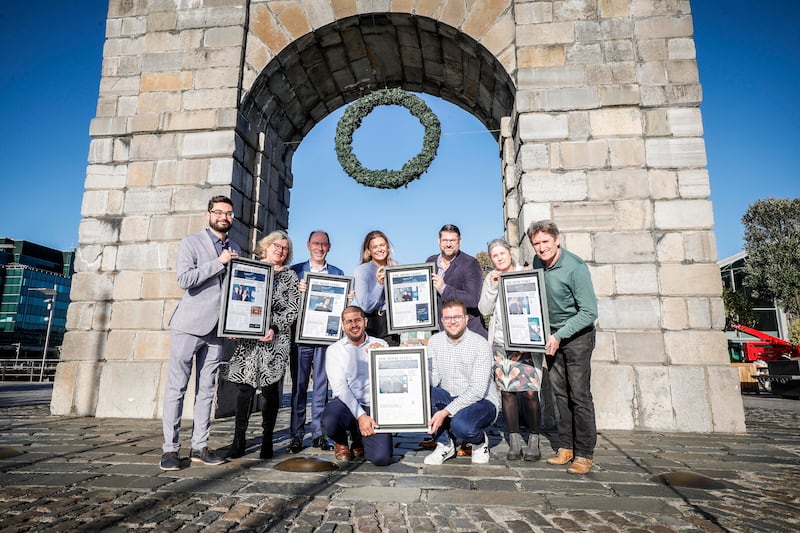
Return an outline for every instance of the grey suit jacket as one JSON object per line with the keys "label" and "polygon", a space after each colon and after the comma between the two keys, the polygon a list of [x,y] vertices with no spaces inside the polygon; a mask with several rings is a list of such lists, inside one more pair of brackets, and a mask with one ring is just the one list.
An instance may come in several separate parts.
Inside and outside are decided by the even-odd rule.
{"label": "grey suit jacket", "polygon": [[[172,329],[197,336],[205,336],[215,329],[219,318],[221,294],[221,278],[226,267],[219,260],[214,244],[205,229],[183,238],[179,245],[177,259],[177,282],[185,291],[169,323]],[[229,247],[240,254],[240,247],[229,239]]]}

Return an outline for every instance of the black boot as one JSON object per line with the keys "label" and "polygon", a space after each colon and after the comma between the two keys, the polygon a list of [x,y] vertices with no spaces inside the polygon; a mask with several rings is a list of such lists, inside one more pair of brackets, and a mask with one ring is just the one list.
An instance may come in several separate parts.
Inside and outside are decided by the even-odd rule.
{"label": "black boot", "polygon": [[260,455],[260,459],[270,459],[274,456],[273,445],[273,433],[277,418],[280,400],[279,386],[282,382],[278,382],[264,387],[262,387],[262,397],[263,401],[262,410],[262,422],[263,436]]}
{"label": "black boot", "polygon": [[274,454],[273,447],[273,436],[272,432],[264,432],[262,441],[261,445],[260,456],[261,459],[267,460],[272,458]]}
{"label": "black boot", "polygon": [[250,412],[255,389],[246,385],[240,385],[236,403],[234,436],[233,441],[225,457],[232,459],[242,457],[246,451],[246,432],[248,425]]}

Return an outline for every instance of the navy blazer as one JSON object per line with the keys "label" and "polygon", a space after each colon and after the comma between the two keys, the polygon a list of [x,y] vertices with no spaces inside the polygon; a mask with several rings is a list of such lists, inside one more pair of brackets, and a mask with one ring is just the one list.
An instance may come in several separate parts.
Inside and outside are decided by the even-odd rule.
{"label": "navy blazer", "polygon": [[[445,287],[443,291],[439,296],[438,311],[440,330],[444,329],[441,320],[442,310],[441,305],[445,300],[457,299],[463,302],[467,308],[468,320],[468,329],[486,338],[488,334],[481,314],[477,307],[479,301],[483,283],[483,272],[477,259],[463,252],[459,251],[458,255],[453,259],[443,276]],[[436,263],[439,253],[428,258],[426,262]]]}
{"label": "navy blazer", "polygon": [[[297,275],[299,280],[304,280],[304,272],[310,272],[311,269],[309,260],[305,262],[295,264],[290,267]],[[335,275],[344,275],[343,271],[337,267],[327,263],[328,274]]]}

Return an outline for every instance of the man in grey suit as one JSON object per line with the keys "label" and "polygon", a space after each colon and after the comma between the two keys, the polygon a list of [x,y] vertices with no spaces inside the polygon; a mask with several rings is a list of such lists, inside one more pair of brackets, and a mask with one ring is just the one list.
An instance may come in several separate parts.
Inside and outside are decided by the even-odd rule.
{"label": "man in grey suit", "polygon": [[160,463],[161,470],[176,470],[180,469],[179,436],[184,400],[194,361],[196,367],[194,415],[190,459],[209,465],[219,465],[225,461],[208,448],[211,411],[218,368],[223,359],[223,340],[216,333],[220,309],[221,291],[226,265],[241,253],[241,248],[227,237],[234,218],[232,201],[224,196],[215,196],[209,201],[206,216],[210,227],[186,237],[179,244],[177,259],[177,282],[185,292],[170,321],[171,341],[167,380],[163,401],[163,425],[164,441]]}

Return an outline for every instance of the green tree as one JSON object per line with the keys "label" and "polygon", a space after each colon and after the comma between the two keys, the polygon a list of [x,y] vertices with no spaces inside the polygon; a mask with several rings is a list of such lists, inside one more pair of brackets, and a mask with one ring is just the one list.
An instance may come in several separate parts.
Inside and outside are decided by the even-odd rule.
{"label": "green tree", "polygon": [[486,251],[479,251],[475,256],[475,257],[479,263],[484,274],[484,276],[494,268],[490,258]]}
{"label": "green tree", "polygon": [[775,298],[791,317],[800,317],[800,198],[782,199],[768,198],[752,203],[743,217],[745,248],[748,255],[745,271],[747,276],[745,283],[752,289],[755,296]]}
{"label": "green tree", "polygon": [[734,291],[725,287],[722,294],[726,318],[726,322],[736,322],[745,326],[754,327],[757,325],[758,318],[756,314],[753,310],[754,302],[741,291]]}

